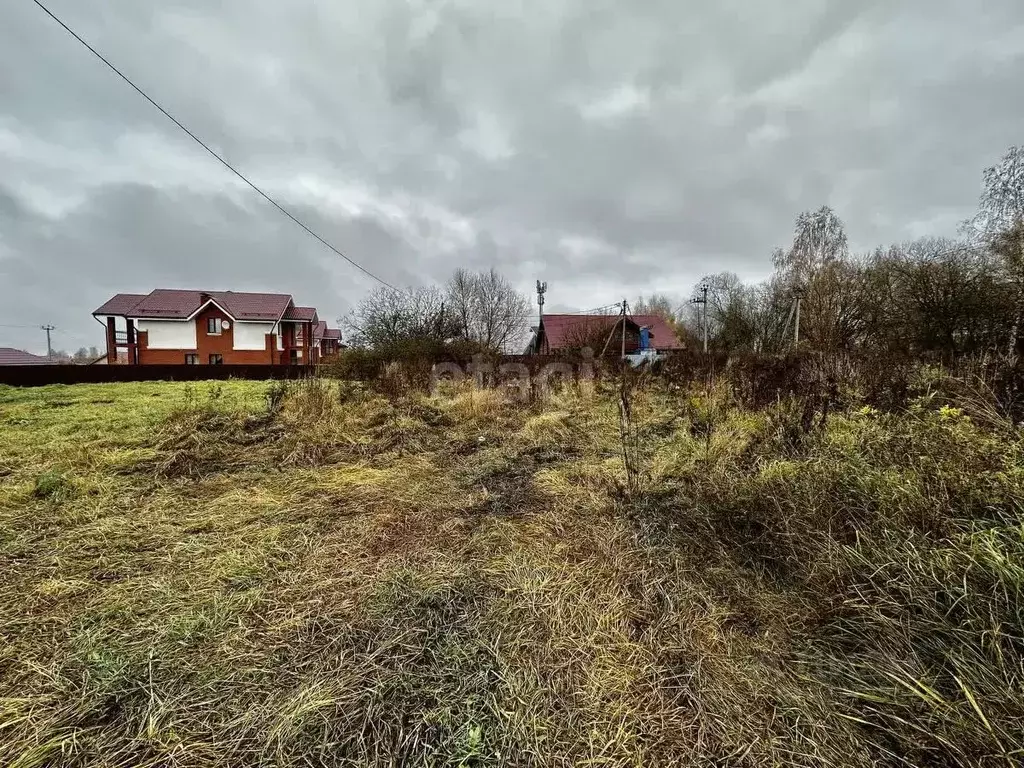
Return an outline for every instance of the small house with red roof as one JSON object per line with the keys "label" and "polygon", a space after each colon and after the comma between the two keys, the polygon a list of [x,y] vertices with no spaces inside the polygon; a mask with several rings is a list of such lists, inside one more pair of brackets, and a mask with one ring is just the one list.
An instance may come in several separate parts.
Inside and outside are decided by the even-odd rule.
{"label": "small house with red roof", "polygon": [[0,366],[48,365],[54,362],[47,357],[40,356],[21,350],[12,348],[0,347]]}
{"label": "small house with red roof", "polygon": [[632,355],[641,351],[642,328],[647,330],[648,349],[661,353],[683,350],[685,346],[667,320],[659,315],[627,315],[624,323],[621,315],[543,314],[528,348],[528,354],[549,354],[588,347],[596,354],[622,354],[624,332],[625,338],[625,354]]}
{"label": "small house with red roof", "polygon": [[337,354],[341,347],[342,338],[340,329],[333,329],[329,328],[327,322],[321,320],[314,332],[314,346],[316,347],[321,358]]}
{"label": "small house with red roof", "polygon": [[272,364],[311,365],[319,360],[322,349],[315,336],[322,325],[315,308],[298,306],[288,294],[156,289],[148,294],[116,294],[92,314],[105,327],[107,360],[111,365],[123,360],[138,365]]}

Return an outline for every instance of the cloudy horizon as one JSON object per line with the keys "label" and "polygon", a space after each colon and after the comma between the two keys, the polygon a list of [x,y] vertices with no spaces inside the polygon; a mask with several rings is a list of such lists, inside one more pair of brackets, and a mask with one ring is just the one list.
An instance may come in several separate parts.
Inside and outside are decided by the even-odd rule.
{"label": "cloudy horizon", "polygon": [[[535,279],[548,281],[547,310],[583,309],[657,291],[682,301],[702,274],[730,270],[751,281],[768,276],[772,247],[788,244],[797,214],[827,204],[843,219],[854,251],[925,236],[952,236],[977,205],[982,170],[1024,139],[1024,103],[1014,97],[1024,79],[1024,6],[1016,0],[881,3],[799,1],[698,3],[664,0],[627,4],[595,0],[496,3],[359,0],[338,3],[175,0],[161,2],[47,0],[46,5],[194,132],[340,250],[391,284],[442,283],[455,267],[497,268],[530,297]],[[0,11],[0,345],[45,353],[44,322],[56,325],[55,348],[103,346],[103,330],[89,314],[114,293],[168,288],[281,291],[334,322],[375,284],[273,209],[79,45],[29,0],[8,0]]]}

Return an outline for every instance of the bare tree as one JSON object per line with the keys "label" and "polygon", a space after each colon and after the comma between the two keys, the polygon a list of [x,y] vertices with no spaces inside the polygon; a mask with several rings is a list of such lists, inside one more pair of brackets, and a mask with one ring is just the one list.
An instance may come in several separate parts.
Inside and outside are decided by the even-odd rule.
{"label": "bare tree", "polygon": [[401,290],[383,287],[371,291],[344,322],[350,344],[389,350],[412,344],[424,352],[429,347],[436,350],[458,340],[465,340],[485,349],[500,351],[525,343],[530,307],[528,299],[515,291],[511,284],[494,269],[476,274],[459,268],[444,288],[424,287]]}
{"label": "bare tree", "polygon": [[411,288],[405,291],[381,286],[367,294],[345,321],[349,334],[350,343],[354,346],[363,346],[384,349],[411,342],[416,343],[442,344],[448,340],[459,336],[461,330],[454,314],[445,305],[445,294],[435,287]]}
{"label": "bare tree", "polygon": [[626,347],[631,350],[638,346],[639,337],[635,327],[628,324],[623,329],[621,313],[617,315],[588,315],[581,316],[567,328],[564,334],[564,341],[566,348],[576,350],[591,349],[595,355],[616,356],[620,354],[622,334],[625,330]]}
{"label": "bare tree", "polygon": [[517,291],[502,275],[493,268],[485,272],[473,273],[463,269],[457,270],[449,281],[446,291],[448,305],[459,326],[461,336],[490,350],[499,351],[522,347],[528,330],[530,307],[529,300]]}
{"label": "bare tree", "polygon": [[630,310],[632,314],[643,315],[654,315],[659,316],[671,323],[677,322],[677,313],[673,306],[673,302],[665,294],[653,293],[648,297],[641,295],[630,305]]}
{"label": "bare tree", "polygon": [[[707,317],[710,345],[715,348],[731,351],[743,349],[758,350],[764,348],[765,326],[772,315],[768,312],[771,298],[767,284],[746,285],[733,272],[724,272],[703,277],[700,284],[708,286],[707,301]],[[697,337],[701,337],[704,307],[690,303],[683,308],[683,324],[689,333]]]}
{"label": "bare tree", "polygon": [[872,301],[868,288],[867,274],[863,259],[846,259],[829,261],[819,270],[810,286],[805,299],[808,335],[820,350],[848,350],[859,345],[864,340],[865,328],[864,319],[866,306]]}
{"label": "bare tree", "polygon": [[[744,287],[738,276],[728,271],[703,277],[700,284],[708,286],[706,314],[709,338],[713,340],[713,346],[732,348],[740,346],[747,340],[738,338],[747,335],[738,327],[747,323],[741,306]],[[695,328],[700,329],[699,320],[705,316],[705,308],[691,303],[688,307]]]}
{"label": "bare tree", "polygon": [[462,337],[469,338],[475,317],[477,296],[475,275],[468,270],[459,267],[450,279],[446,287],[446,298],[450,308],[459,326]]}
{"label": "bare tree", "polygon": [[857,344],[889,353],[948,357],[994,350],[1005,345],[1011,323],[1013,304],[1011,287],[1002,278],[998,260],[991,254],[963,243],[941,238],[925,238],[879,250],[860,266],[863,298],[857,311],[860,337]]}

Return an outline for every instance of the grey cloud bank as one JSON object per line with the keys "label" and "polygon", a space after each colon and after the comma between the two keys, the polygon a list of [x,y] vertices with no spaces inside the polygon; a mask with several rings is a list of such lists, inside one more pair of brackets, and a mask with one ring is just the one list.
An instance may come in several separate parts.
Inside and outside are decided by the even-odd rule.
{"label": "grey cloud bank", "polygon": [[[527,292],[537,277],[549,281],[548,308],[592,307],[653,289],[684,298],[701,273],[728,269],[753,279],[768,273],[771,247],[787,243],[797,212],[828,203],[843,217],[856,249],[928,234],[951,235],[976,204],[981,170],[1024,139],[1024,6],[1019,1],[863,3],[779,0],[775,2],[389,2],[134,0],[49,0],[53,10],[194,131],[334,244],[393,284],[443,281],[455,266],[498,267]],[[372,283],[269,207],[121,82],[27,0],[6,0],[0,8],[0,325],[57,324],[56,346],[102,345],[102,332],[87,314],[114,292],[169,287],[251,290],[282,288],[332,319],[344,313]],[[0,327],[0,345],[46,351],[43,332]]]}

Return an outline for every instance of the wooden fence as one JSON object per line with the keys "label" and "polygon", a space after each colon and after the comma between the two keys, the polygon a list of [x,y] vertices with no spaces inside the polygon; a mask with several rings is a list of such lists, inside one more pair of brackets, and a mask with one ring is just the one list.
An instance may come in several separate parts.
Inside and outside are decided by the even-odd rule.
{"label": "wooden fence", "polygon": [[187,381],[241,379],[261,380],[305,378],[311,374],[309,366],[269,365],[139,365],[28,365],[24,366],[0,366],[0,384],[22,387],[35,387],[56,384],[84,384],[151,381]]}

